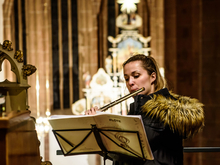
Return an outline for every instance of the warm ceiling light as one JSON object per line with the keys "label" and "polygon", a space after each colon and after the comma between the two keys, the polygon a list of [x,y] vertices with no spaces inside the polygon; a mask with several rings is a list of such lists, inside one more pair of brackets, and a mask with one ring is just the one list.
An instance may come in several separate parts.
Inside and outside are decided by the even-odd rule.
{"label": "warm ceiling light", "polygon": [[124,11],[126,11],[127,13],[134,12],[137,10],[136,4],[135,6],[135,3],[139,3],[141,1],[139,0],[118,0],[117,2],[120,4],[122,4],[121,9],[122,13]]}

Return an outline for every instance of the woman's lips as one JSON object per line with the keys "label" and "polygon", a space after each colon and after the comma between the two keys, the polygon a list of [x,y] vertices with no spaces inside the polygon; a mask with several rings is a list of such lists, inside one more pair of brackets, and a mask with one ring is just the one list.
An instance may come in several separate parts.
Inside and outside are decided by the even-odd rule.
{"label": "woman's lips", "polygon": [[132,93],[138,90],[139,89],[132,89],[130,93]]}

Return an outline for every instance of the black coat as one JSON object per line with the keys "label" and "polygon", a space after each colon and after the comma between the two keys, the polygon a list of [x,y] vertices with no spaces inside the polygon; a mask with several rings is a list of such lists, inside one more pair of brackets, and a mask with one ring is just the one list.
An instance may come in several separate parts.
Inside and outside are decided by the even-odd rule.
{"label": "black coat", "polygon": [[[127,115],[141,115],[144,125],[147,136],[154,158],[154,160],[147,160],[146,162],[129,159],[119,159],[113,161],[113,165],[183,165],[183,154],[182,139],[189,137],[196,133],[203,127],[204,123],[204,116],[202,107],[204,105],[200,103],[195,98],[194,100],[187,97],[183,97],[176,95],[170,94],[167,88],[163,89],[158,91],[153,94],[149,95],[139,95],[134,97],[135,102],[130,105],[130,111]],[[199,125],[188,125],[190,115],[188,113],[189,108],[193,115],[199,114],[200,119]],[[190,130],[186,131],[188,127],[194,128],[194,131]],[[189,105],[193,104],[190,109]],[[178,114],[184,114],[182,116]],[[188,118],[183,120],[182,118]],[[199,123],[196,120],[195,123]],[[195,107],[197,109],[194,111]],[[186,130],[181,130],[185,128]]]}

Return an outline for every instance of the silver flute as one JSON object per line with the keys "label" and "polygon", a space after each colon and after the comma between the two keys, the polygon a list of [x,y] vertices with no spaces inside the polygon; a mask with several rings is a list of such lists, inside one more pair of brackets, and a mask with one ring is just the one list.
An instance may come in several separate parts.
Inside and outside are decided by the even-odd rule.
{"label": "silver flute", "polygon": [[124,96],[106,105],[100,108],[99,111],[103,112],[104,111],[105,111],[115,105],[122,102],[123,101],[133,96],[134,96],[139,93],[145,90],[145,88],[143,87],[134,92]]}

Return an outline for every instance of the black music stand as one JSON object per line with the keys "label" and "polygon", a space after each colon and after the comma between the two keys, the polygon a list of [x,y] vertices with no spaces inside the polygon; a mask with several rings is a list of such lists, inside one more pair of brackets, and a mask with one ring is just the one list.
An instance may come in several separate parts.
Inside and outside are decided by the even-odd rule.
{"label": "black music stand", "polygon": [[[144,156],[143,148],[138,131],[134,131],[111,129],[103,129],[97,128],[95,124],[91,124],[91,128],[89,129],[68,129],[56,130],[52,130],[64,156],[76,155],[83,154],[98,154],[103,157],[104,161],[104,164],[106,159],[115,160],[125,160],[130,162],[135,160],[135,162],[140,161],[146,161],[146,156]],[[129,140],[124,136],[123,135],[133,136],[133,141],[135,138],[135,148],[142,152],[139,152],[139,153],[129,145]],[[72,136],[76,136],[79,134],[83,134],[83,138],[79,140],[76,144],[74,144],[68,139]],[[97,144],[96,150],[91,150],[90,152],[90,146],[89,146],[92,142],[93,147],[96,142]],[[83,147],[82,148],[84,151],[82,153],[78,148],[83,145],[87,145]],[[115,146],[113,150],[111,146]],[[85,150],[86,146],[87,147],[86,152]],[[109,151],[107,148],[111,148]],[[90,143],[87,142],[89,141]],[[149,158],[152,159],[154,158]]]}

